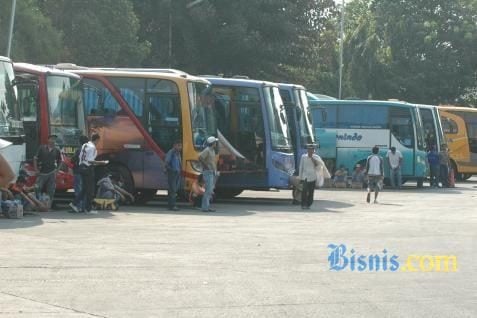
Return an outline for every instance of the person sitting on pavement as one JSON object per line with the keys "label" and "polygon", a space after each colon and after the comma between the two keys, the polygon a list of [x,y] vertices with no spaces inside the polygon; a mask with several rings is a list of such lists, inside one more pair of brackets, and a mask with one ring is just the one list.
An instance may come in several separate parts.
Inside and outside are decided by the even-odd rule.
{"label": "person sitting on pavement", "polygon": [[11,184],[7,189],[2,189],[2,199],[7,200],[15,200],[20,201],[23,206],[24,210],[30,210],[42,212],[48,212],[48,203],[43,202],[37,199],[35,195],[35,187],[26,187],[26,180],[24,176],[19,176],[14,184]]}
{"label": "person sitting on pavement", "polygon": [[202,174],[198,175],[198,179],[193,182],[190,193],[189,200],[192,203],[193,207],[200,208],[201,206],[202,198],[205,192],[205,182]]}
{"label": "person sitting on pavement", "polygon": [[333,180],[334,186],[337,188],[346,188],[347,186],[346,182],[347,182],[348,173],[344,166],[345,165],[340,165],[340,167],[335,173]]}
{"label": "person sitting on pavement", "polygon": [[352,174],[351,179],[351,184],[352,188],[362,189],[365,182],[364,181],[365,178],[364,171],[360,164],[356,164],[355,169]]}
{"label": "person sitting on pavement", "polygon": [[[120,202],[127,202],[126,196],[132,203],[134,200],[134,196],[128,192],[118,186],[113,180],[117,182],[117,178],[111,174],[107,174],[106,176],[101,179],[97,182],[98,189],[97,194],[95,200],[96,203],[102,203],[102,205],[114,204],[112,206],[113,210],[118,208]],[[111,202],[106,202],[107,200],[111,200]]]}

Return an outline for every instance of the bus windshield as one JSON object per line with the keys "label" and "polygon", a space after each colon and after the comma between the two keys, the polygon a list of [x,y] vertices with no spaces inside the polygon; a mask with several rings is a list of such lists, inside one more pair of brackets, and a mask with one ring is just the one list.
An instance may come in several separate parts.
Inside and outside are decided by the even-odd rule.
{"label": "bus windshield", "polygon": [[217,127],[214,112],[214,100],[210,85],[200,82],[188,82],[188,90],[190,106],[191,122],[192,124],[193,142],[195,149],[202,149],[208,136],[217,136]]}
{"label": "bus windshield", "polygon": [[56,75],[47,75],[47,88],[51,133],[58,135],[58,144],[63,145],[77,145],[79,137],[85,130],[85,121],[83,105],[82,90],[81,84],[78,78]]}
{"label": "bus windshield", "polygon": [[312,132],[311,117],[310,119],[309,106],[306,91],[302,89],[298,90],[299,98],[300,102],[302,106],[301,111],[301,115],[299,120],[300,122],[300,134],[301,142],[304,148],[309,143],[314,143],[314,138]]}
{"label": "bus windshield", "polygon": [[17,88],[13,85],[14,73],[11,63],[4,61],[0,61],[0,137],[18,136],[23,134],[23,125],[20,116],[19,106],[17,102]]}
{"label": "bus windshield", "polygon": [[291,152],[291,146],[288,134],[288,130],[287,125],[285,111],[282,100],[280,96],[278,87],[266,86],[264,90],[269,126],[271,137],[271,143],[272,149],[276,150],[287,151]]}

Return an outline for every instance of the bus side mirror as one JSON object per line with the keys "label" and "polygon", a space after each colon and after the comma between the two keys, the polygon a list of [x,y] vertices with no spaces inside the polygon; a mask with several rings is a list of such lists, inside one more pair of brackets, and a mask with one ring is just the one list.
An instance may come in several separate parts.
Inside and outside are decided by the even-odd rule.
{"label": "bus side mirror", "polygon": [[285,116],[282,110],[280,113],[280,117],[283,123],[286,124],[287,124],[287,121]]}

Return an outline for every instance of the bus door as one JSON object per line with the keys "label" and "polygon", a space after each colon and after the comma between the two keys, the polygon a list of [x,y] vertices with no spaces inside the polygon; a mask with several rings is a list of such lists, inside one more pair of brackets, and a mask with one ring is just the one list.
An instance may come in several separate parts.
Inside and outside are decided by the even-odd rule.
{"label": "bus door", "polygon": [[319,148],[318,153],[322,158],[327,159],[336,160],[337,154],[337,106],[331,106],[317,106],[313,107],[312,115],[313,121],[313,126],[315,138],[316,142],[319,144]]}
{"label": "bus door", "polygon": [[17,85],[18,90],[19,102],[24,127],[26,148],[26,160],[32,160],[36,152],[40,145],[40,116],[38,94],[38,85],[34,83],[24,82],[25,83],[19,82]]}
{"label": "bus door", "polygon": [[[301,149],[303,148],[300,142],[300,131],[299,122],[300,110],[290,91],[287,89],[280,89],[280,95],[284,103],[290,133],[292,148],[293,146],[295,161],[295,167],[298,167],[302,152]],[[297,173],[299,169],[295,169],[295,173]]]}
{"label": "bus door", "polygon": [[244,87],[229,87],[213,86],[213,91],[215,95],[216,99],[215,107],[216,109],[219,138],[219,156],[218,169],[221,173],[218,183],[218,187],[248,188],[253,187],[267,187],[266,162],[266,145],[262,105],[258,88]]}
{"label": "bus door", "polygon": [[469,149],[471,158],[472,165],[475,165],[477,162],[477,113],[475,112],[465,112],[464,116],[468,138]]}
{"label": "bus door", "polygon": [[468,139],[466,127],[466,123],[462,117],[456,114],[441,110],[440,112],[443,129],[449,144],[450,157],[459,162],[470,162],[470,153],[468,145]]}
{"label": "bus door", "polygon": [[403,107],[390,107],[390,122],[389,120],[390,128],[390,147],[394,146],[398,150],[403,154],[403,163],[401,169],[401,174],[404,176],[415,176],[415,136],[413,120],[411,112],[411,108]]}
{"label": "bus door", "polygon": [[[172,148],[175,140],[182,140],[182,131],[180,107],[180,102],[178,93],[168,92],[170,93],[148,93],[146,96],[146,126],[149,133],[154,141],[165,154]],[[145,188],[167,189],[167,177],[165,176],[164,169],[157,168],[164,166],[164,158],[160,158],[152,149],[147,149],[145,153],[144,162],[144,182]]]}

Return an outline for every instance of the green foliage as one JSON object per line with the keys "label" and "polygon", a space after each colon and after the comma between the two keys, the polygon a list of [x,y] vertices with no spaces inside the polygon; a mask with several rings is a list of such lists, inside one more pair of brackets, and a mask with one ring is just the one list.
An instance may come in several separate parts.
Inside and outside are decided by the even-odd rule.
{"label": "green foliage", "polygon": [[[17,1],[16,10],[14,34],[12,42],[11,54],[11,58],[17,61],[26,61],[40,64],[53,62],[57,60],[61,54],[63,45],[61,31],[53,27],[50,19],[41,12],[35,0],[24,0]],[[12,0],[0,0],[0,30],[0,54],[5,55],[7,47],[9,26]]]}
{"label": "green foliage", "polygon": [[133,6],[129,0],[103,0],[99,1],[93,0],[72,1],[64,0],[41,0],[42,6],[44,12],[51,17],[55,26],[64,32],[64,42],[67,49],[63,53],[63,58],[81,65],[90,66],[139,66],[144,58],[149,54],[149,43],[145,41],[140,41],[137,34],[139,29],[139,21],[133,10]]}
{"label": "green foliage", "polygon": [[[18,0],[12,55],[13,60],[41,63],[71,62],[86,66],[173,67],[195,74],[247,75],[258,79],[302,84],[314,91],[336,96],[338,82],[339,12],[334,0],[205,0],[192,7],[187,7],[193,0]],[[477,67],[477,0],[354,0],[347,1],[345,20],[343,96],[380,99],[394,98],[423,103],[454,103],[475,104]],[[6,51],[11,0],[0,0],[0,50]]]}

